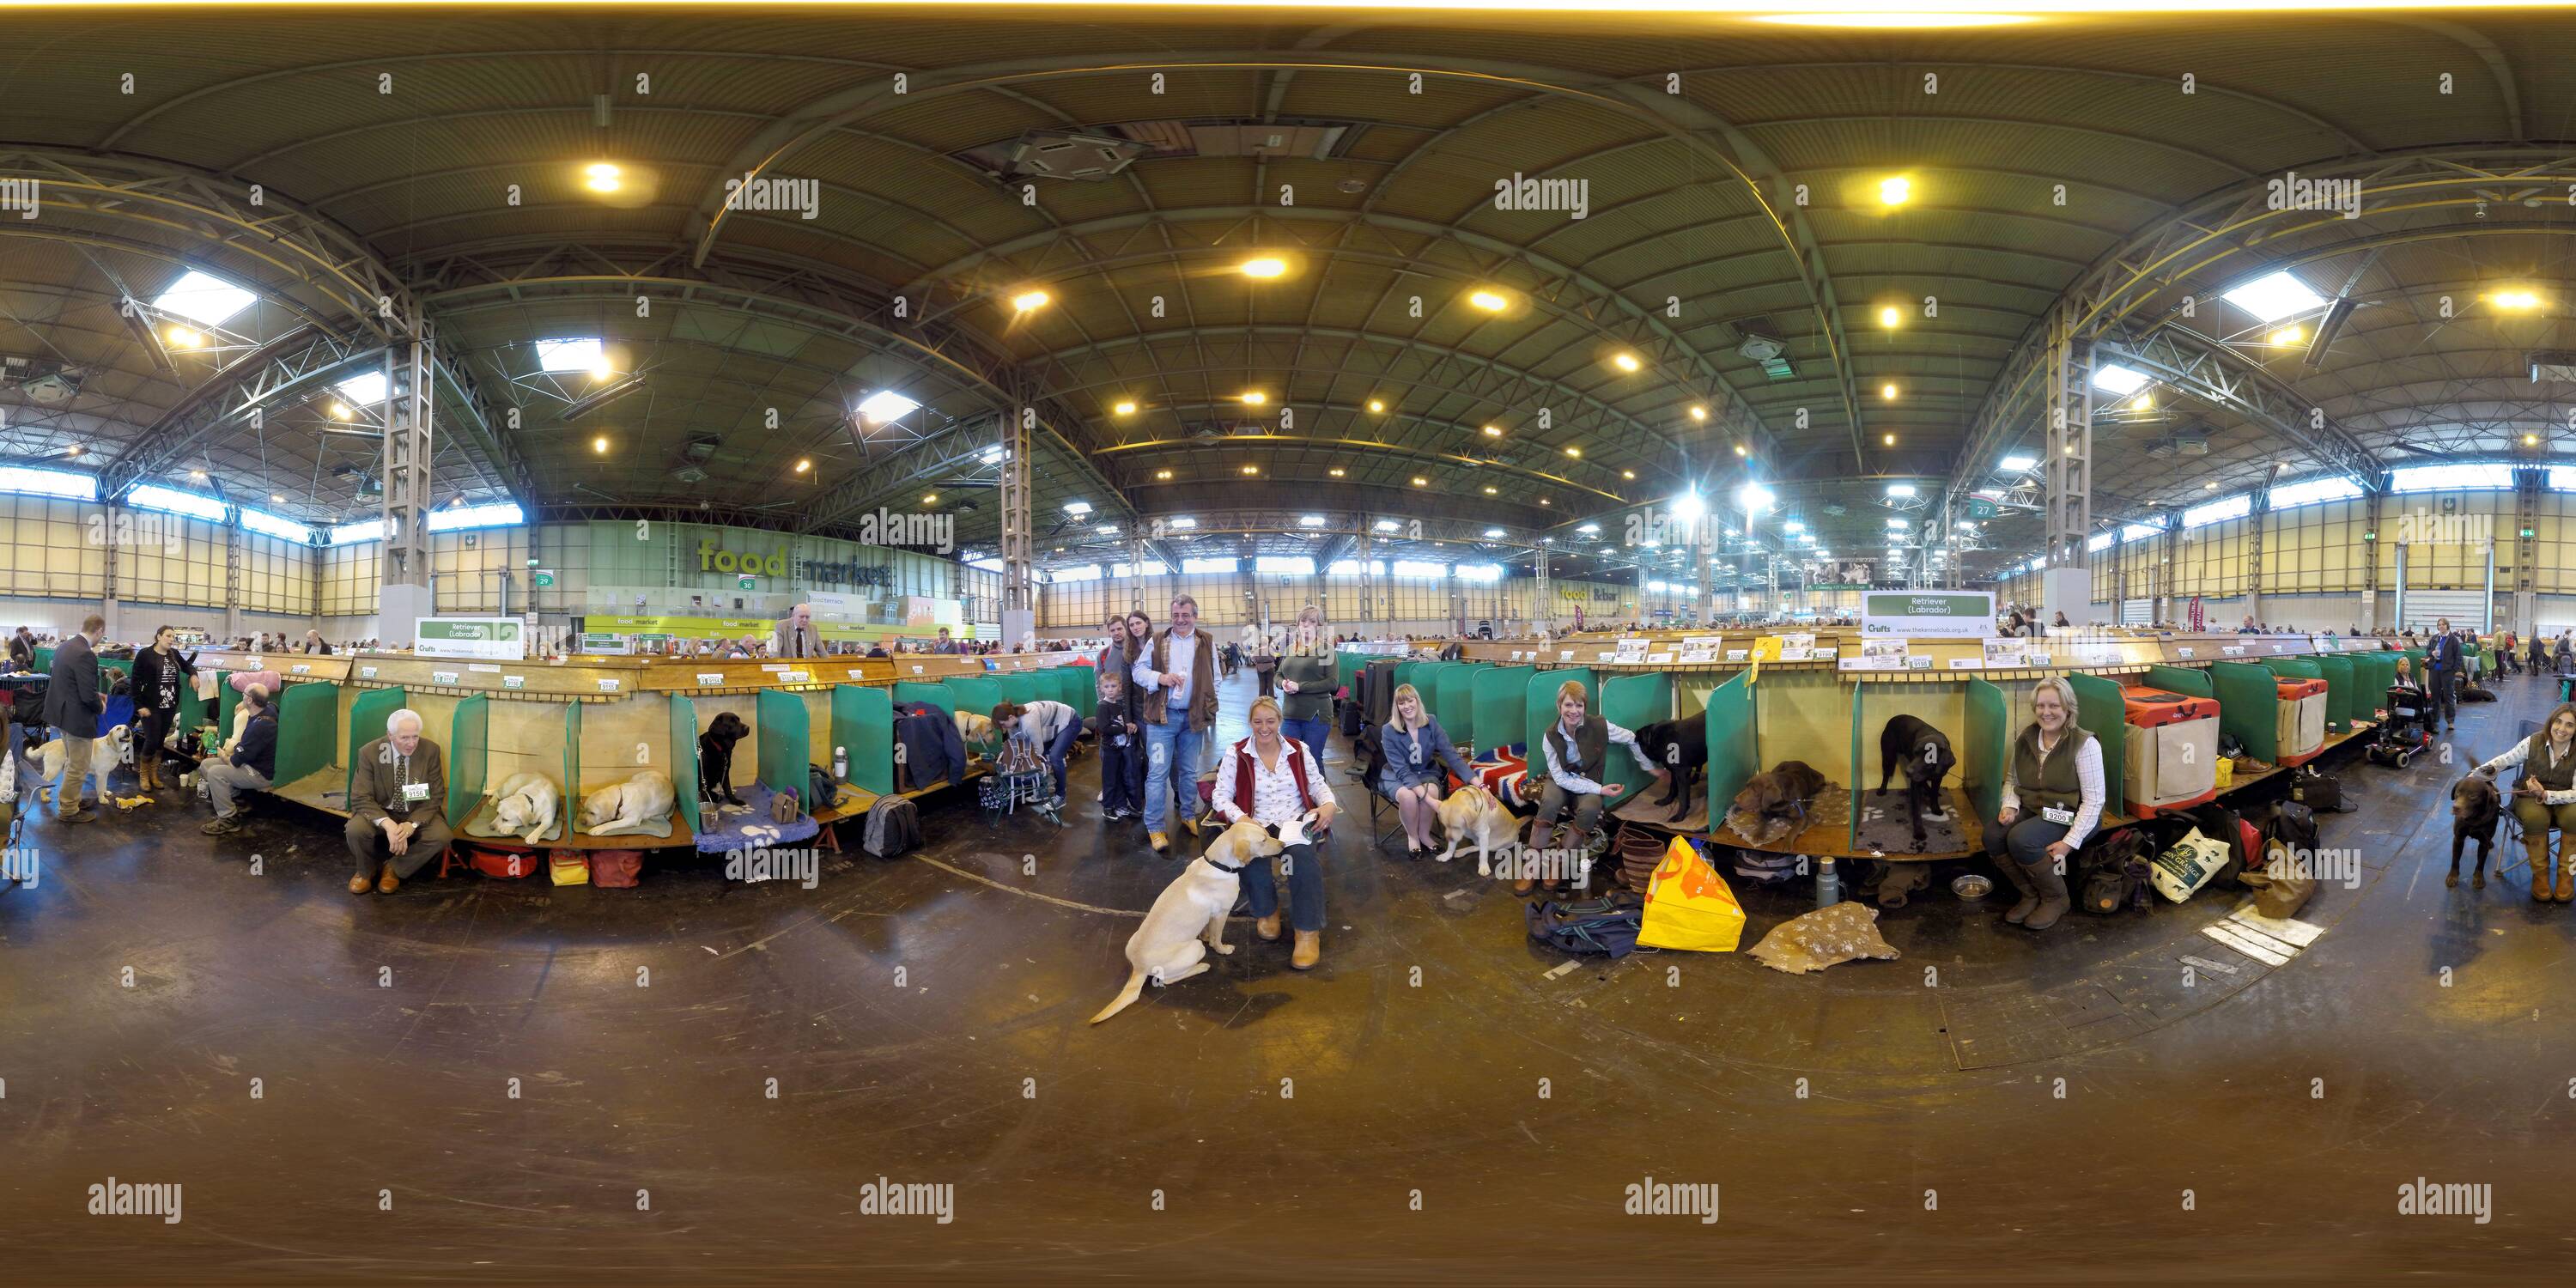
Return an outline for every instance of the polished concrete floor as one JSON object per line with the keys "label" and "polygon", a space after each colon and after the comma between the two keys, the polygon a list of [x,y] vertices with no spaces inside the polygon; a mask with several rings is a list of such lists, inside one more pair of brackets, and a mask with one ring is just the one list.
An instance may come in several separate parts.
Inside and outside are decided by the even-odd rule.
{"label": "polished concrete floor", "polygon": [[[1085,759],[1067,829],[1024,817],[992,828],[960,797],[925,808],[926,851],[899,861],[827,858],[818,887],[726,885],[713,871],[650,870],[633,891],[457,877],[353,899],[333,825],[282,806],[220,842],[170,803],[75,830],[34,823],[43,878],[0,899],[0,1282],[651,1281],[1278,1279],[1564,1283],[1655,1279],[2264,1280],[2558,1273],[2576,1248],[2566,1200],[2576,1128],[2575,908],[2533,905],[2519,879],[2448,891],[2445,788],[2465,764],[2343,768],[2362,808],[2327,821],[2326,843],[2359,851],[2358,884],[2327,887],[2303,915],[2326,933],[2277,966],[2203,936],[2233,901],[2216,896],[2027,935],[1939,892],[1881,920],[1903,957],[1793,979],[1740,955],[1647,954],[1568,970],[1524,936],[1519,902],[1465,865],[1416,864],[1369,849],[1362,825],[1334,839],[1324,965],[1303,976],[1236,922],[1236,955],[1095,1029],[1083,1023],[1121,983],[1120,944],[1177,865],[1150,856],[1135,825],[1100,825]],[[2488,756],[2549,707],[2555,684],[2508,677],[2502,703],[2468,708],[2456,756]],[[90,1185],[179,1183],[183,1219],[86,1214]],[[1623,1214],[1630,1185],[1718,1185],[1720,1219]],[[2487,1185],[2489,1217],[2400,1215],[2401,1185]],[[950,1185],[952,1219],[868,1213],[867,1185]],[[1750,890],[1748,946],[1809,896]]]}

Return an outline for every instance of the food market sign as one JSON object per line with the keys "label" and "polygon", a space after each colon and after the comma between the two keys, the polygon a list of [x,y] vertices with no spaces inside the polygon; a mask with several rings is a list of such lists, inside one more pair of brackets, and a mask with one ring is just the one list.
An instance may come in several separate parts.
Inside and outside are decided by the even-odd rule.
{"label": "food market sign", "polygon": [[1931,591],[1886,591],[1865,593],[1862,598],[1862,627],[1864,636],[1889,636],[1905,638],[1986,638],[1995,634],[1993,592]]}
{"label": "food market sign", "polygon": [[526,656],[525,622],[516,617],[435,617],[416,619],[414,652],[418,656],[455,657],[503,660],[524,660]]}

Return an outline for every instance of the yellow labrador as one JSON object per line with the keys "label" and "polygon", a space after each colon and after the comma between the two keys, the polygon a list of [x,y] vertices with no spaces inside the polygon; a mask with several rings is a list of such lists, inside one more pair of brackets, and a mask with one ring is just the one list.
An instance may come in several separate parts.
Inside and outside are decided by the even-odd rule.
{"label": "yellow labrador", "polygon": [[1232,954],[1233,947],[1222,942],[1223,927],[1238,894],[1242,868],[1255,858],[1280,854],[1287,843],[1271,829],[1245,819],[1228,827],[1162,891],[1124,949],[1132,971],[1118,996],[1089,1021],[1097,1025],[1137,1001],[1147,981],[1166,986],[1209,970],[1205,954],[1211,948],[1221,955]]}
{"label": "yellow labrador", "polygon": [[1491,876],[1490,854],[1502,850],[1507,856],[1519,837],[1520,822],[1494,795],[1480,786],[1464,785],[1439,802],[1436,815],[1448,840],[1448,849],[1436,856],[1441,863],[1449,861],[1462,843],[1472,841],[1477,847],[1479,876]]}

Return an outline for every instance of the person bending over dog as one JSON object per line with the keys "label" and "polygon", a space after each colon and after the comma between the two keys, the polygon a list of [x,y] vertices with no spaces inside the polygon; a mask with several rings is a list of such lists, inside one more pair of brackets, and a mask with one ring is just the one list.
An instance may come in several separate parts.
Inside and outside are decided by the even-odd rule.
{"label": "person bending over dog", "polygon": [[438,746],[422,736],[422,717],[405,708],[388,718],[386,736],[366,744],[357,754],[355,780],[350,802],[353,812],[343,834],[358,867],[348,886],[352,894],[364,894],[371,888],[388,895],[443,852],[451,838],[443,816],[447,785]]}
{"label": "person bending over dog", "polygon": [[[1663,784],[1671,771],[1653,762],[1628,729],[1588,713],[1588,697],[1581,681],[1568,680],[1559,687],[1557,705],[1560,719],[1548,727],[1542,738],[1548,780],[1541,796],[1532,838],[1543,849],[1580,850],[1602,813],[1606,801],[1615,799],[1625,791],[1625,785],[1594,780],[1605,771],[1609,745],[1624,745],[1635,762]],[[1560,842],[1550,835],[1570,803],[1574,812]],[[1514,893],[1527,894],[1534,885],[1530,879],[1516,880]]]}
{"label": "person bending over dog", "polygon": [[1407,837],[1407,858],[1418,859],[1434,848],[1430,837],[1440,800],[1445,796],[1443,767],[1464,782],[1476,782],[1476,775],[1436,721],[1424,711],[1418,690],[1408,683],[1395,689],[1389,719],[1379,732],[1382,757],[1376,788],[1397,806]]}
{"label": "person bending over dog", "polygon": [[[2520,766],[2523,771],[2510,797],[2514,814],[2521,823],[2532,880],[2531,898],[2538,902],[2576,903],[2576,856],[2566,853],[2567,833],[2576,827],[2576,704],[2561,703],[2537,731],[2473,771],[2492,781],[2500,770]],[[2553,827],[2560,832],[2559,854],[2553,860],[2548,837]]]}
{"label": "person bending over dog", "polygon": [[[1311,813],[1315,820],[1308,832],[1318,837],[1330,828],[1337,808],[1301,743],[1281,737],[1282,713],[1275,699],[1254,700],[1248,714],[1252,735],[1235,743],[1222,758],[1211,806],[1228,824],[1246,819],[1274,828],[1292,823]],[[1290,965],[1299,971],[1311,969],[1320,959],[1320,933],[1325,921],[1323,881],[1317,844],[1311,840],[1285,848],[1280,858],[1288,878],[1291,922],[1296,934]],[[1264,942],[1276,942],[1281,928],[1271,857],[1262,855],[1245,867],[1244,893],[1256,918],[1255,933]]]}
{"label": "person bending over dog", "polygon": [[[2052,927],[2071,907],[2065,876],[2066,861],[2097,825],[2107,797],[2101,748],[2090,732],[2076,725],[2077,699],[2068,681],[2052,675],[2037,682],[2032,699],[2035,720],[2014,741],[2007,759],[1998,818],[1984,833],[1987,852],[2022,895],[2004,919],[2038,932]],[[2025,805],[2036,812],[2023,816]]]}
{"label": "person bending over dog", "polygon": [[1083,725],[1080,715],[1069,705],[1058,701],[1040,699],[1026,704],[1000,703],[991,712],[992,723],[1003,736],[1020,740],[1036,750],[1053,774],[1053,808],[1060,809],[1064,803],[1067,775],[1067,760]]}

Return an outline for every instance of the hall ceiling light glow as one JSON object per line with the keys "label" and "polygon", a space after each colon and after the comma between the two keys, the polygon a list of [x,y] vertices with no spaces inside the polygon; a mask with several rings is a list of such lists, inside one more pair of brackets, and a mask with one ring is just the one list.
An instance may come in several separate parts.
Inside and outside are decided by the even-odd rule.
{"label": "hall ceiling light glow", "polygon": [[1898,395],[1898,386],[1893,383],[1887,383],[1882,385],[1880,392],[1883,400],[1894,400]]}
{"label": "hall ceiling light glow", "polygon": [[1401,526],[1397,521],[1386,519],[1379,519],[1373,526],[1374,531],[1382,533],[1391,533],[1399,530]]}
{"label": "hall ceiling light glow", "polygon": [[1470,304],[1481,310],[1489,312],[1501,312],[1508,308],[1510,303],[1508,297],[1496,291],[1479,289],[1470,293],[1468,297]]}
{"label": "hall ceiling light glow", "polygon": [[1882,180],[1878,186],[1878,198],[1882,205],[1893,206],[1902,205],[1912,197],[1910,178],[1905,176],[1893,176]]}
{"label": "hall ceiling light glow", "polygon": [[1688,415],[1695,421],[1704,423],[1709,415],[1704,405],[1694,404],[1688,408]]}
{"label": "hall ceiling light glow", "polygon": [[180,277],[153,300],[153,307],[162,312],[185,318],[205,326],[218,326],[257,301],[255,295],[219,278],[191,269]]}
{"label": "hall ceiling light glow", "polygon": [[1757,15],[1752,21],[1783,25],[1875,29],[1956,29],[2020,24],[2036,21],[2034,16],[2022,14],[1948,12],[1908,13],[1902,12],[1847,11]]}
{"label": "hall ceiling light glow", "polygon": [[1159,481],[1169,481],[1172,477],[1172,471],[1168,469],[1156,470],[1155,477]]}
{"label": "hall ceiling light glow", "polygon": [[2092,382],[2094,386],[2122,397],[2134,394],[2150,382],[2151,378],[2144,373],[2116,364],[2101,365],[2095,371]]}
{"label": "hall ceiling light glow", "polygon": [[1487,484],[1482,490],[1485,495],[1498,495],[1498,488]]}
{"label": "hall ceiling light glow", "polygon": [[2278,347],[2284,347],[2299,344],[2307,335],[2302,327],[2294,324],[2274,331],[2267,338],[2269,344]]}
{"label": "hall ceiling light glow", "polygon": [[552,373],[593,371],[605,364],[602,340],[594,337],[542,339],[534,342],[541,372]]}
{"label": "hall ceiling light glow", "polygon": [[1065,512],[1076,517],[1088,516],[1093,510],[1092,505],[1086,501],[1077,500],[1066,503],[1063,507]]}
{"label": "hall ceiling light glow", "polygon": [[387,396],[388,378],[382,370],[371,370],[340,382],[334,387],[344,395],[350,403],[360,406],[371,406],[384,402]]}
{"label": "hall ceiling light glow", "polygon": [[2285,271],[2277,271],[2224,293],[2223,298],[2252,314],[2261,322],[2268,323],[2289,315],[2323,307],[2327,300]]}
{"label": "hall ceiling light glow", "polygon": [[1917,486],[1911,483],[1891,483],[1885,487],[1885,495],[1894,498],[1911,498],[1918,494]]}
{"label": "hall ceiling light glow", "polygon": [[1883,445],[1893,447],[1896,443],[1896,436],[1892,433],[1887,433],[1882,436]]}
{"label": "hall ceiling light glow", "polygon": [[1116,536],[1119,530],[1117,526],[1112,524],[1104,524],[1095,528],[1098,534],[1104,536]]}
{"label": "hall ceiling light glow", "polygon": [[1195,529],[1197,525],[1196,518],[1189,516],[1180,516],[1169,519],[1166,526],[1172,529],[1179,530]]}
{"label": "hall ceiling light glow", "polygon": [[[859,415],[869,423],[882,424],[899,418],[920,407],[920,403],[898,392],[889,389],[877,391],[859,402],[856,409]],[[992,453],[997,457],[1000,449],[994,448]]]}
{"label": "hall ceiling light glow", "polygon": [[1489,528],[1484,531],[1483,535],[1489,539],[1498,539],[1505,536],[1504,530],[1499,528]]}
{"label": "hall ceiling light glow", "polygon": [[1239,401],[1247,405],[1258,406],[1265,404],[1267,400],[1267,394],[1261,391],[1247,391],[1239,395]]}
{"label": "hall ceiling light glow", "polygon": [[1424,487],[1428,485],[1428,481],[1426,477],[1420,476],[1414,476],[1411,480],[1411,484],[1416,487]]}
{"label": "hall ceiling light glow", "polygon": [[1239,264],[1239,271],[1249,277],[1266,279],[1282,277],[1286,272],[1288,267],[1285,261],[1276,257],[1258,257]]}
{"label": "hall ceiling light glow", "polygon": [[592,442],[592,448],[595,454],[607,454],[610,445],[609,440],[605,435],[595,436]]}
{"label": "hall ceiling light glow", "polygon": [[1113,414],[1120,416],[1126,416],[1134,414],[1138,407],[1133,401],[1120,401],[1113,406]]}
{"label": "hall ceiling light glow", "polygon": [[1747,483],[1739,490],[1738,497],[1741,507],[1749,512],[1768,512],[1776,499],[1772,490],[1759,483]]}
{"label": "hall ceiling light glow", "polygon": [[812,465],[811,459],[799,459],[794,466],[795,472],[801,474],[810,472]]}
{"label": "hall ceiling light glow", "polygon": [[1010,302],[1016,312],[1027,313],[1043,307],[1051,301],[1050,295],[1042,290],[1031,290],[1014,295]]}
{"label": "hall ceiling light glow", "polygon": [[1585,523],[1575,529],[1578,534],[1590,536],[1599,534],[1600,528],[1597,523]]}
{"label": "hall ceiling light glow", "polygon": [[1570,458],[1580,459],[1582,455],[1582,450],[1579,445],[1568,444],[1563,450],[1564,455]]}
{"label": "hall ceiling light glow", "polygon": [[1259,471],[1259,466],[1247,464],[1241,467],[1241,473],[1247,476],[1257,475]]}
{"label": "hall ceiling light glow", "polygon": [[1482,426],[1481,432],[1484,436],[1498,438],[1503,436],[1503,432],[1499,427],[1489,424]]}
{"label": "hall ceiling light glow", "polygon": [[2496,292],[2488,297],[2490,302],[2501,308],[2517,310],[2527,310],[2539,307],[2540,300],[2537,294],[2527,289],[2517,289]]}
{"label": "hall ceiling light glow", "polygon": [[1340,467],[1333,467],[1328,472],[1329,477],[1338,478],[1344,477],[1346,472],[1344,468]]}
{"label": "hall ceiling light glow", "polygon": [[939,499],[939,494],[935,493],[925,494],[922,499],[922,504],[927,505],[935,505]]}
{"label": "hall ceiling light glow", "polygon": [[1385,405],[1382,400],[1372,399],[1367,402],[1367,410],[1372,413],[1384,413]]}
{"label": "hall ceiling light glow", "polygon": [[2154,403],[2151,395],[2142,393],[2129,404],[2131,410],[2143,412],[2154,410]]}
{"label": "hall ceiling light glow", "polygon": [[173,347],[188,348],[198,347],[203,341],[202,333],[187,327],[175,325],[167,329],[166,338]]}
{"label": "hall ceiling light glow", "polygon": [[1611,360],[1614,366],[1624,372],[1634,373],[1642,370],[1643,362],[1638,356],[1629,352],[1622,352],[1613,356]]}
{"label": "hall ceiling light glow", "polygon": [[2038,463],[2038,458],[2026,455],[2011,455],[2003,458],[1999,463],[1999,471],[2009,473],[2022,473],[2033,469]]}
{"label": "hall ceiling light glow", "polygon": [[1878,316],[1880,325],[1884,328],[1893,329],[1898,326],[1901,318],[1900,310],[1893,306],[1884,306],[1880,311]]}
{"label": "hall ceiling light glow", "polygon": [[1623,469],[1621,472],[1624,480],[1633,481],[1636,477],[1635,472],[1631,469]]}
{"label": "hall ceiling light glow", "polygon": [[606,162],[595,162],[583,167],[583,186],[595,192],[608,193],[619,191],[622,186],[622,170],[618,165]]}

